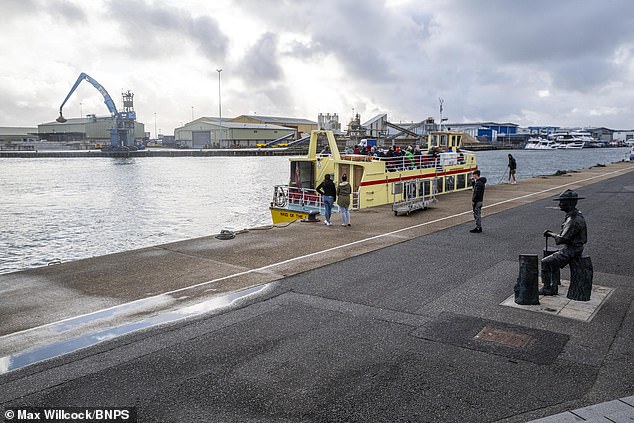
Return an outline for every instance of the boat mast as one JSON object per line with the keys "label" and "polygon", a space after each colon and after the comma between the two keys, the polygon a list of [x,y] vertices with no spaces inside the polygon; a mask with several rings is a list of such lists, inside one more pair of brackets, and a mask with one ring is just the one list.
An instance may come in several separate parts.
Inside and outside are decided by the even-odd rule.
{"label": "boat mast", "polygon": [[443,117],[442,118],[443,112],[443,107],[444,99],[440,98],[439,99],[440,118],[439,125],[439,131],[442,131],[442,127]]}

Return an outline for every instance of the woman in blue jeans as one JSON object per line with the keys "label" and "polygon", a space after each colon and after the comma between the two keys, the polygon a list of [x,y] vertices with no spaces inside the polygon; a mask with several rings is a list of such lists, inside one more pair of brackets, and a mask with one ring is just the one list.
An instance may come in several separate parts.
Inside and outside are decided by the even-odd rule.
{"label": "woman in blue jeans", "polygon": [[316,191],[322,196],[322,200],[325,208],[325,225],[331,226],[330,219],[333,205],[336,198],[336,187],[334,183],[331,179],[330,174],[326,174],[324,181],[317,186]]}

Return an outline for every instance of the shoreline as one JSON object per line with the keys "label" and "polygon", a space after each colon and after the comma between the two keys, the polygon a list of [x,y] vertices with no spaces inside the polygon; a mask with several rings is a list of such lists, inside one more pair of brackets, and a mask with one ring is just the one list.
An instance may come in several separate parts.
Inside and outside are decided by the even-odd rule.
{"label": "shoreline", "polygon": [[[132,151],[72,150],[0,150],[0,158],[92,158],[113,157],[117,158],[140,157],[221,157],[244,156],[285,156],[306,155],[305,149],[282,147],[284,148],[251,148],[229,149],[151,149]],[[526,149],[506,146],[498,147],[490,145],[478,146],[471,145],[464,148],[464,152],[503,151],[523,151]],[[605,149],[620,148],[615,146],[602,148],[585,148],[585,150],[594,150],[601,151]]]}
{"label": "shoreline", "polygon": [[156,157],[188,157],[243,156],[288,156],[302,154],[296,150],[290,151],[287,149],[216,149],[194,150],[179,149],[161,150],[151,150],[128,151],[112,151],[108,152],[97,150],[60,151],[50,150],[43,151],[39,150],[5,151],[0,151],[0,158],[94,158],[113,157],[117,158]]}

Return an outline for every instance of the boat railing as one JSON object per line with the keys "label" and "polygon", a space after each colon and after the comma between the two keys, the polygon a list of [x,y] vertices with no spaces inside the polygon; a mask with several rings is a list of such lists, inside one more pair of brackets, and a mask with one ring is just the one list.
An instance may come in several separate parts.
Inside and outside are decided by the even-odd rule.
{"label": "boat railing", "polygon": [[295,206],[298,207],[323,208],[322,198],[316,190],[312,189],[299,188],[286,185],[276,185],[274,188],[274,192],[272,206],[279,207]]}
{"label": "boat railing", "polygon": [[349,161],[372,162],[384,162],[388,172],[408,170],[432,168],[439,168],[450,165],[462,165],[474,162],[474,154],[469,152],[460,152],[442,152],[437,154],[427,153],[408,156],[407,155],[390,157],[374,155],[352,154],[343,154],[342,158]]}
{"label": "boat railing", "polygon": [[466,163],[466,157],[464,153],[456,153],[452,154],[448,157],[444,157],[448,153],[441,153],[441,155],[437,155],[427,154],[410,156],[386,157],[378,157],[379,160],[386,162],[386,170],[389,172],[393,171],[412,170],[417,169],[436,168],[448,165],[462,165]]}
{"label": "boat railing", "polygon": [[[299,209],[313,209],[324,213],[325,209],[321,196],[315,189],[309,189],[293,187],[286,185],[275,185],[273,199],[271,206],[280,208]],[[350,208],[357,211],[360,207],[360,193],[357,191],[351,193],[351,201]],[[336,203],[333,206],[333,211],[337,211],[340,209]]]}

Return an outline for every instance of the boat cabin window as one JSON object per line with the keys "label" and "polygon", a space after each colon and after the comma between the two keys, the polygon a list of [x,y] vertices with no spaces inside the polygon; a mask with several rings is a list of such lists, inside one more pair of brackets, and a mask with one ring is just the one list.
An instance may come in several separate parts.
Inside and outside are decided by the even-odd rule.
{"label": "boat cabin window", "polygon": [[291,161],[290,178],[290,186],[299,188],[310,189],[315,189],[314,172],[314,163],[309,161]]}
{"label": "boat cabin window", "polygon": [[460,145],[461,136],[457,134],[452,134],[451,137],[451,139],[449,147],[452,147],[455,152],[455,149],[459,147]]}

